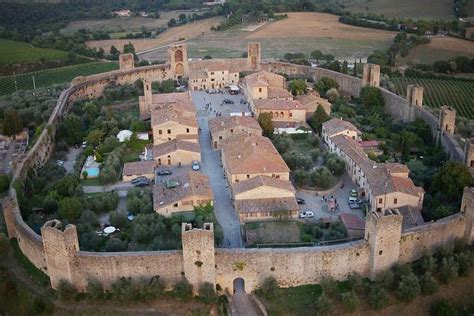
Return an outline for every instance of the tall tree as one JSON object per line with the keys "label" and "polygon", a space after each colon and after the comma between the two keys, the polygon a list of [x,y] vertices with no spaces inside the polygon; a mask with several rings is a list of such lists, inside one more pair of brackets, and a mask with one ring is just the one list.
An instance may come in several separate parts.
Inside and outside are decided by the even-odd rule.
{"label": "tall tree", "polygon": [[303,80],[299,79],[297,80],[292,80],[289,85],[291,92],[294,96],[305,94],[307,87],[306,82]]}
{"label": "tall tree", "polygon": [[318,106],[312,117],[309,122],[313,129],[319,133],[321,133],[322,125],[325,122],[330,118],[328,114],[326,112],[324,108],[321,104],[318,104]]}
{"label": "tall tree", "polygon": [[9,110],[4,113],[3,129],[3,133],[7,136],[13,136],[22,131],[23,125],[21,118],[16,110]]}
{"label": "tall tree", "polygon": [[264,135],[269,136],[273,133],[273,125],[272,118],[270,114],[271,113],[261,113],[258,117],[258,122],[260,125],[263,131]]}

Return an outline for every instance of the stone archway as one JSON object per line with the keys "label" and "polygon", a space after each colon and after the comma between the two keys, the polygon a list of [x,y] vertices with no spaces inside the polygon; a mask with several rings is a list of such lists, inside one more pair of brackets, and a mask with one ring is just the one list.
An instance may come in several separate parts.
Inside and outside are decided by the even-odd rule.
{"label": "stone archway", "polygon": [[244,279],[239,277],[239,278],[234,279],[233,284],[233,293],[245,293],[245,283]]}
{"label": "stone archway", "polygon": [[183,52],[180,50],[176,50],[175,53],[175,62],[183,62]]}
{"label": "stone archway", "polygon": [[185,75],[184,74],[184,68],[183,64],[179,63],[177,65],[176,63],[175,70],[175,74],[179,76]]}

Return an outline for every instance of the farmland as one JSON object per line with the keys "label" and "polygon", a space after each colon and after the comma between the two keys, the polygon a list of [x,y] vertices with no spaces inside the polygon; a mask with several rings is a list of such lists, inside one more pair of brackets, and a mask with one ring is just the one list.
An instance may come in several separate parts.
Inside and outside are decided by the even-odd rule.
{"label": "farmland", "polygon": [[418,84],[424,87],[424,102],[428,107],[437,108],[446,105],[454,107],[457,111],[459,115],[470,119],[474,119],[474,107],[473,103],[474,97],[474,82],[470,81],[464,81],[444,79],[405,78],[401,77],[402,78],[392,78],[391,81],[395,84],[397,94],[404,96],[406,95],[406,88],[408,84]]}
{"label": "farmland", "polygon": [[4,39],[0,39],[0,65],[10,64],[29,63],[37,62],[41,60],[54,60],[65,59],[67,55],[67,52],[53,49],[38,48],[26,43]]}
{"label": "farmland", "polygon": [[[335,15],[320,13],[295,13],[288,13],[288,18],[274,22],[270,22],[254,31],[243,31],[244,27],[240,26],[221,32],[207,32],[202,35],[187,40],[189,56],[194,58],[209,55],[213,57],[240,57],[246,50],[248,42],[255,41],[261,42],[264,57],[282,58],[286,52],[302,52],[307,53],[319,49],[326,53],[330,53],[339,58],[345,58],[349,59],[360,58],[364,59],[375,49],[389,48],[395,33],[386,31],[356,27],[340,23]],[[167,51],[163,50],[146,54],[143,58],[158,59],[163,59]]]}
{"label": "farmland", "polygon": [[369,13],[382,14],[388,17],[393,17],[417,19],[454,19],[453,8],[453,0],[400,0],[395,3],[393,0],[373,0],[353,5],[347,5],[346,9],[352,12],[361,13]]}
{"label": "farmland", "polygon": [[15,92],[15,80],[17,81],[17,90],[29,90],[33,89],[33,76],[37,88],[51,86],[51,85],[69,82],[75,77],[80,76],[85,76],[118,69],[118,64],[111,62],[106,63],[102,62],[97,62],[93,63],[90,63],[64,67],[54,68],[32,73],[27,73],[15,76],[8,76],[0,77],[0,95],[6,95]]}
{"label": "farmland", "polygon": [[474,42],[469,41],[452,37],[433,37],[429,44],[420,45],[410,50],[409,55],[403,60],[407,63],[417,64],[421,63],[426,64],[431,64],[438,60],[446,60],[451,59],[457,56],[464,56],[474,58]]}

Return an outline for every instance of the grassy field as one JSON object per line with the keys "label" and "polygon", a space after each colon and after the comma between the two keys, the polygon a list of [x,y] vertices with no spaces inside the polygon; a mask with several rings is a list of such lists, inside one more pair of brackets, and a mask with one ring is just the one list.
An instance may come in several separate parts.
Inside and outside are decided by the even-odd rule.
{"label": "grassy field", "polygon": [[[171,28],[153,39],[135,39],[131,40],[125,39],[115,39],[95,41],[90,41],[85,44],[90,47],[102,48],[107,52],[109,51],[111,46],[114,45],[117,49],[122,50],[124,45],[130,42],[133,44],[137,52],[145,51],[149,49],[171,44],[183,38],[188,39],[195,38],[211,32],[210,27],[218,25],[222,21],[223,17],[213,17],[213,18],[201,20],[180,26]],[[166,53],[166,48],[162,50]]]}
{"label": "grassy field", "polygon": [[[269,23],[253,31],[244,31],[242,26],[220,32],[208,32],[188,40],[188,55],[193,58],[209,55],[213,57],[240,57],[246,51],[248,42],[257,41],[262,44],[262,54],[264,58],[281,58],[286,52],[303,52],[308,54],[318,48],[325,53],[330,53],[341,59],[365,58],[376,49],[389,48],[394,36],[395,32],[356,27],[340,23],[337,16],[323,13],[289,13],[287,19]],[[166,54],[166,49],[143,55],[144,58],[157,59],[163,59]]]}
{"label": "grassy field", "polygon": [[27,63],[31,63],[39,61],[43,59],[48,60],[54,60],[65,59],[67,55],[67,52],[58,50],[40,48],[34,47],[27,43],[3,39],[0,39],[0,65],[9,64]]}
{"label": "grassy field", "polygon": [[454,19],[453,8],[453,0],[400,0],[396,2],[392,0],[373,0],[353,5],[347,5],[346,9],[352,12],[363,13],[371,13],[382,14],[388,17],[396,17],[418,19]]}
{"label": "grassy field", "polygon": [[37,88],[51,86],[51,85],[69,82],[75,77],[80,76],[86,76],[118,69],[118,64],[114,62],[96,62],[91,63],[69,66],[49,69],[32,73],[27,73],[15,76],[8,76],[0,77],[0,95],[5,95],[10,94],[16,91],[15,84],[16,79],[18,90],[29,90],[33,89],[33,76]]}
{"label": "grassy field", "polygon": [[474,82],[467,82],[451,80],[435,79],[403,78],[394,78],[390,79],[394,82],[398,94],[404,96],[406,95],[406,85],[415,83],[424,86],[424,103],[430,107],[437,108],[444,105],[448,105],[454,107],[461,116],[472,119],[474,118],[474,107],[473,103],[474,97]]}
{"label": "grassy field", "polygon": [[301,241],[300,234],[300,229],[301,223],[294,221],[286,221],[278,221],[258,222],[246,223],[245,226],[247,237],[252,236],[256,243],[269,244],[292,243],[297,243]]}
{"label": "grassy field", "polygon": [[421,63],[426,64],[431,64],[438,60],[447,60],[459,56],[466,56],[474,59],[474,42],[452,37],[434,37],[429,44],[420,45],[410,50],[409,55],[401,61],[404,63],[411,64],[417,64]]}
{"label": "grassy field", "polygon": [[189,10],[175,10],[177,11],[160,12],[160,19],[140,17],[131,17],[115,18],[95,20],[79,20],[70,22],[67,26],[60,30],[60,33],[70,35],[81,29],[85,29],[93,31],[98,30],[115,33],[122,32],[124,36],[127,33],[141,31],[142,26],[148,29],[155,29],[166,25],[171,18],[175,18],[177,21],[180,14],[192,14],[193,12]]}

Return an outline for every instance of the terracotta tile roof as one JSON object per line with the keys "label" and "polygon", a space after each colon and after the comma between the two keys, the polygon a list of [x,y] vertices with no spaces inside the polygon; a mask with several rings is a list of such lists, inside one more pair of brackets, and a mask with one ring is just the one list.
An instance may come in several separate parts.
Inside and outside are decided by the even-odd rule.
{"label": "terracotta tile roof", "polygon": [[250,179],[233,184],[232,192],[236,195],[248,191],[264,186],[276,188],[288,191],[295,193],[295,190],[291,182],[289,181],[266,176],[257,176]]}
{"label": "terracotta tile roof", "polygon": [[229,73],[237,73],[246,69],[247,69],[247,58],[236,58],[231,60],[221,59],[211,59],[207,60],[193,61],[189,62],[190,76],[189,74],[190,79],[198,79],[207,77],[207,71],[223,71],[228,70]]}
{"label": "terracotta tile roof", "polygon": [[361,146],[355,141],[341,134],[331,137],[331,139],[336,146],[348,156],[365,172],[373,168],[376,164],[375,162],[369,159],[367,155],[363,150]]}
{"label": "terracotta tile roof", "polygon": [[155,161],[151,160],[152,161],[141,161],[137,162],[125,163],[123,167],[123,174],[128,176],[132,175],[153,174],[154,172],[155,164],[156,166]]}
{"label": "terracotta tile roof", "polygon": [[312,112],[316,111],[317,108],[320,103],[328,114],[329,114],[331,109],[331,104],[328,100],[321,97],[320,97],[319,93],[314,90],[306,94],[296,96],[295,99],[299,101],[306,110],[308,112]]}
{"label": "terracotta tile roof", "polygon": [[390,174],[398,174],[402,173],[408,175],[410,171],[408,167],[405,165],[397,163],[385,163],[385,166]]}
{"label": "terracotta tile roof", "polygon": [[235,116],[223,117],[219,117],[213,118],[209,120],[209,127],[211,134],[218,134],[223,131],[230,129],[236,129],[236,133],[240,128],[251,129],[256,130],[261,132],[261,128],[259,124],[256,119],[252,117],[242,116]]}
{"label": "terracotta tile roof", "polygon": [[340,119],[334,118],[322,124],[322,125],[325,130],[328,137],[330,137],[336,134],[344,131],[347,130],[360,133],[360,131],[351,123],[347,121]]}
{"label": "terracotta tile roof", "polygon": [[[188,112],[194,114],[197,112],[191,98],[189,92],[180,92],[178,93],[174,93],[152,94],[152,100],[151,111],[164,109],[169,108],[173,108],[184,112]],[[139,103],[144,103],[144,96],[139,96]]]}
{"label": "terracotta tile roof", "polygon": [[151,119],[151,125],[152,127],[160,125],[167,122],[172,121],[180,124],[185,126],[194,127],[198,126],[195,116],[190,114],[184,113],[174,108],[164,108],[166,109],[152,110]]}
{"label": "terracotta tile roof", "polygon": [[293,97],[291,93],[287,90],[285,89],[269,87],[268,92],[268,98],[271,99],[285,98],[286,99],[293,99]]}
{"label": "terracotta tile roof", "polygon": [[180,184],[176,187],[171,189],[166,188],[166,183],[161,183],[154,186],[153,194],[154,206],[163,207],[177,202],[188,197],[194,196],[201,197],[204,199],[213,200],[213,194],[210,186],[208,177],[200,172],[191,171],[181,177],[173,178]]}
{"label": "terracotta tile roof", "polygon": [[421,210],[408,206],[404,206],[399,208],[398,209],[400,213],[403,217],[402,227],[404,228],[408,228],[421,225],[425,223],[421,213]]}
{"label": "terracotta tile roof", "polygon": [[176,139],[157,145],[153,146],[153,156],[155,157],[159,157],[179,150],[200,153],[200,145],[197,143],[181,140]]}
{"label": "terracotta tile roof", "polygon": [[224,140],[222,148],[223,158],[230,173],[233,174],[245,174],[268,173],[272,173],[289,172],[290,170],[275,148],[271,141],[267,138],[259,135],[245,135],[242,134],[236,135]]}
{"label": "terracotta tile roof", "polygon": [[360,218],[359,216],[352,214],[346,213],[342,213],[340,216],[342,221],[345,226],[347,230],[365,230],[365,221]]}
{"label": "terracotta tile roof", "polygon": [[[283,83],[284,85],[285,80],[283,76],[272,73],[265,71],[259,71],[261,72],[254,73],[246,76],[244,80],[246,85],[252,87],[272,87],[279,88],[283,89],[284,88]],[[273,86],[271,82],[272,80],[269,78],[278,78],[278,79],[282,84],[277,86]]]}
{"label": "terracotta tile roof", "polygon": [[256,108],[256,109],[265,110],[294,110],[298,109],[301,110],[305,110],[305,109],[298,100],[289,100],[267,99],[254,99],[253,101]]}
{"label": "terracotta tile roof", "polygon": [[287,211],[294,211],[298,210],[298,206],[295,198],[273,198],[269,199],[265,199],[243,200],[236,200],[234,203],[235,208],[238,213],[255,213],[264,212]]}

